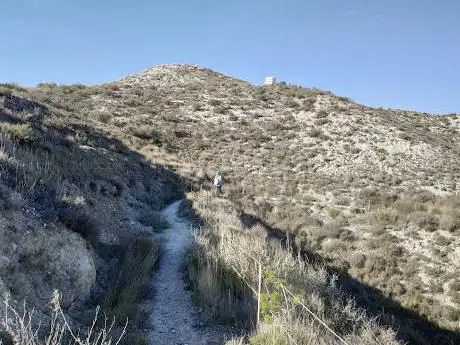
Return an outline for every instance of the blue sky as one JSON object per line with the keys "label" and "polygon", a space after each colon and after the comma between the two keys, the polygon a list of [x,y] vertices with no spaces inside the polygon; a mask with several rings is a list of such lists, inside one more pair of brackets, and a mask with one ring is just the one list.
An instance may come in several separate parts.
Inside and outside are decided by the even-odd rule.
{"label": "blue sky", "polygon": [[325,89],[367,105],[397,108],[439,113],[460,112],[460,1],[454,0],[283,0],[233,0],[229,1],[205,0],[2,0],[0,15],[0,82],[16,82],[22,85],[33,86],[38,82],[49,81],[65,84],[77,83],[96,84],[115,80],[123,76],[141,71],[156,64],[173,63],[195,63],[255,83],[261,83],[266,75],[273,74],[286,82]]}

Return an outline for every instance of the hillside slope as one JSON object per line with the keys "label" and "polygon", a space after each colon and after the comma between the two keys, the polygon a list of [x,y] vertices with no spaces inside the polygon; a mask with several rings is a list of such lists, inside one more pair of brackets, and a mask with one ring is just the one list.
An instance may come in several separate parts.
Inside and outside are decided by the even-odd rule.
{"label": "hillside slope", "polygon": [[[120,141],[126,146],[158,164],[168,166],[185,178],[206,186],[216,167],[222,168],[227,179],[226,196],[239,211],[259,217],[270,227],[293,236],[298,247],[319,255],[332,267],[355,278],[446,329],[459,332],[460,302],[460,238],[459,184],[460,170],[460,117],[456,115],[440,117],[405,111],[369,108],[321,90],[283,85],[259,87],[198,66],[182,65],[158,66],[116,82],[93,87],[43,84],[26,92],[33,100],[53,107],[63,115],[57,121],[64,123],[70,119]],[[24,91],[12,90],[13,94],[21,96]]]}
{"label": "hillside slope", "polygon": [[[146,254],[154,264],[156,247],[145,239],[164,228],[165,223],[158,211],[179,195],[180,179],[172,172],[153,165],[115,139],[107,136],[67,114],[50,102],[36,102],[32,92],[13,85],[0,85],[0,296],[8,298],[12,307],[21,311],[22,302],[35,309],[36,323],[42,323],[41,332],[46,332],[51,299],[56,288],[62,295],[61,306],[74,326],[87,326],[96,309],[96,303],[101,305],[110,317],[117,317],[121,323],[129,316],[131,322],[128,331],[136,330],[136,320],[142,314],[134,306],[139,294],[134,281],[126,286],[114,283],[123,278],[123,269],[130,264],[130,277],[139,279],[143,283],[141,275]],[[118,295],[126,288],[130,288],[131,298],[129,306],[117,302]],[[129,251],[138,250],[137,257]],[[2,322],[5,310],[1,310]]]}

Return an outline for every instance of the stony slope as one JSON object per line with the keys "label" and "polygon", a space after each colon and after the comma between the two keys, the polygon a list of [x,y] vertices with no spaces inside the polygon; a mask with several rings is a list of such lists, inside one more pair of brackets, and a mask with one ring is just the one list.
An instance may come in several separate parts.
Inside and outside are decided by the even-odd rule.
{"label": "stony slope", "polygon": [[[133,134],[139,136],[139,130],[152,135],[153,145],[140,149],[148,155],[158,156],[155,142],[159,142],[170,152],[168,160],[190,175],[200,178],[206,175],[209,168],[222,167],[227,174],[236,201],[241,199],[242,207],[264,216],[273,225],[295,234],[301,244],[320,253],[344,270],[400,301],[404,306],[416,310],[449,328],[458,329],[460,299],[458,277],[460,258],[458,234],[460,230],[459,198],[460,156],[460,116],[437,117],[413,112],[368,108],[326,92],[290,86],[257,87],[196,66],[161,66],[109,85],[119,97],[101,95],[89,107],[105,106],[108,111],[129,113],[128,130],[136,123]],[[139,100],[141,104],[129,105],[132,100]],[[240,192],[247,198],[240,199]]]}
{"label": "stony slope", "polygon": [[[400,179],[403,186],[412,184],[442,191],[458,191],[454,178],[459,176],[460,170],[457,166],[459,147],[456,137],[460,129],[460,119],[455,116],[438,118],[424,114],[370,108],[355,104],[347,100],[322,91],[280,86],[270,87],[254,87],[247,83],[195,66],[166,65],[154,68],[140,74],[103,86],[102,91],[90,96],[87,111],[115,115],[112,120],[116,124],[129,120],[129,124],[153,125],[159,120],[175,124],[175,130],[183,130],[184,137],[177,141],[184,145],[202,146],[208,141],[216,145],[215,152],[222,151],[228,143],[237,141],[242,149],[251,144],[250,138],[261,139],[259,146],[248,155],[240,155],[241,162],[249,168],[250,163],[263,174],[271,168],[256,156],[272,151],[273,146],[291,158],[286,168],[299,174],[311,172],[334,178],[342,178],[351,175],[371,185],[379,185],[379,179]],[[207,129],[199,132],[202,142],[185,134],[190,133],[197,134],[197,129]],[[283,160],[272,163],[279,167]],[[221,140],[212,141],[218,135]],[[308,164],[304,170],[302,164]]]}
{"label": "stony slope", "polygon": [[[115,302],[108,306],[108,300],[116,297],[120,290],[107,291],[119,277],[119,269],[126,257],[130,258],[128,250],[133,237],[150,236],[165,226],[158,210],[177,196],[179,180],[172,172],[153,165],[114,139],[82,123],[51,102],[37,101],[32,92],[13,85],[1,85],[0,91],[0,296],[9,298],[13,307],[22,306],[22,301],[35,310],[36,322],[42,322],[41,331],[45,331],[47,317],[54,288],[62,294],[62,307],[76,326],[86,326],[95,311],[96,303],[101,304],[111,317],[120,309],[124,320],[134,307],[122,307]],[[134,320],[137,310],[128,317],[133,318],[129,331],[136,329]],[[136,266],[132,271],[134,278],[142,262],[133,261]],[[137,294],[132,291],[135,303]],[[145,245],[142,250],[150,251]]]}
{"label": "stony slope", "polygon": [[460,296],[458,275],[460,218],[459,207],[460,147],[458,141],[460,130],[460,117],[453,115],[441,117],[405,111],[366,107],[324,91],[284,85],[260,87],[197,66],[165,64],[118,81],[94,87],[43,85],[28,91],[38,102],[56,107],[63,115],[122,141],[125,145],[157,163],[170,166],[182,175],[201,183],[206,183],[216,167],[222,168],[228,181],[226,194],[241,210],[258,216],[271,226],[291,234],[299,245],[321,255],[332,265],[392,297],[405,307],[422,314],[444,327],[458,331]]}

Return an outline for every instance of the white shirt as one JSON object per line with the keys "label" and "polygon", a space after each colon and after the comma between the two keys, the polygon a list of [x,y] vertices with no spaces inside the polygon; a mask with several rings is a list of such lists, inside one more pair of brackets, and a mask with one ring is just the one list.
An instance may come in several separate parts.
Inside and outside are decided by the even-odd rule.
{"label": "white shirt", "polygon": [[214,185],[222,185],[222,179],[221,175],[216,175],[214,178]]}

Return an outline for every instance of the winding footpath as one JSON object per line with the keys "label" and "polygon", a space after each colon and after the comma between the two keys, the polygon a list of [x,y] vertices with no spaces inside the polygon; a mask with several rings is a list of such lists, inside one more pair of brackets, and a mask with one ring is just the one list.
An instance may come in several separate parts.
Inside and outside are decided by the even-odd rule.
{"label": "winding footpath", "polygon": [[163,234],[162,252],[158,270],[155,275],[155,294],[151,324],[150,345],[224,345],[224,332],[216,328],[200,327],[199,313],[192,301],[190,292],[185,290],[185,284],[183,278],[183,265],[186,252],[193,243],[193,236],[187,221],[178,217],[177,211],[181,201],[177,201],[166,208],[163,212],[171,227]]}

